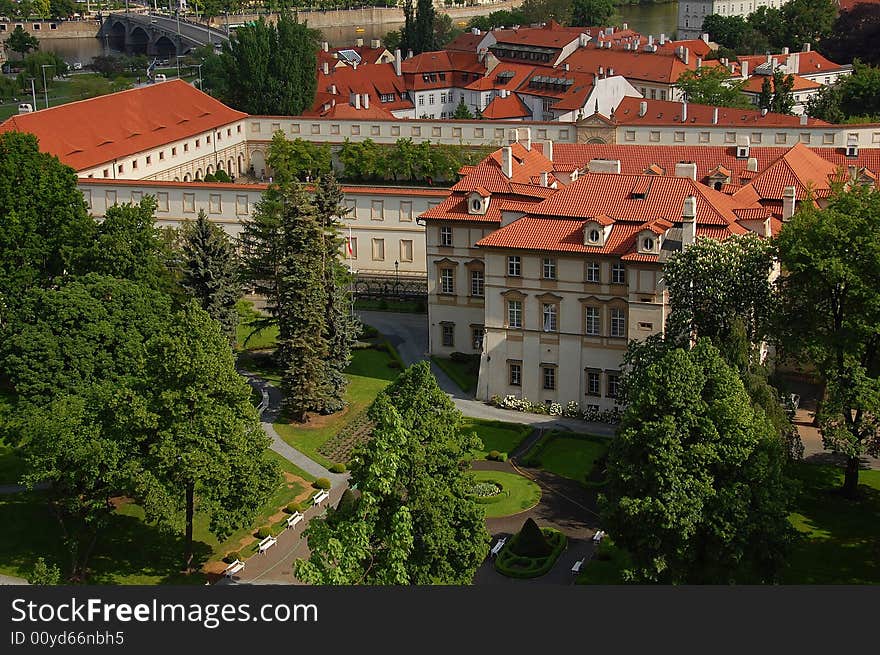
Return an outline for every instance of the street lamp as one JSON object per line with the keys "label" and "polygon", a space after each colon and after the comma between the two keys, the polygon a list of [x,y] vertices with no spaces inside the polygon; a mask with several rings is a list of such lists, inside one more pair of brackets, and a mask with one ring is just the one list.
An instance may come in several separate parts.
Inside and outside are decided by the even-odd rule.
{"label": "street lamp", "polygon": [[394,264],[395,268],[395,294],[399,296],[399,261],[395,260]]}
{"label": "street lamp", "polygon": [[48,94],[45,70],[48,67],[54,67],[54,64],[45,64],[41,65],[44,84],[44,93],[46,108],[49,108]]}
{"label": "street lamp", "polygon": [[198,70],[198,78],[199,84],[198,86],[199,90],[202,90],[202,83],[201,68],[203,64],[204,63],[201,63],[196,65],[196,66]]}

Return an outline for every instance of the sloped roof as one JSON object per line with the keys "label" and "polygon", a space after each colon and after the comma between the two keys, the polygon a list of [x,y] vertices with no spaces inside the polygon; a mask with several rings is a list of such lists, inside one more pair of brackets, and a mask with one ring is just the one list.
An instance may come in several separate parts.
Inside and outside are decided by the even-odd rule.
{"label": "sloped roof", "polygon": [[[800,75],[793,75],[793,86],[792,90],[797,92],[804,91],[815,90],[819,89],[824,85],[805,78]],[[771,79],[764,75],[751,75],[742,88],[743,92],[754,93],[760,93],[765,79]]]}
{"label": "sloped roof", "polygon": [[[478,187],[483,187],[491,193],[510,193],[514,194],[532,192],[531,178],[543,172],[553,172],[553,164],[537,149],[526,150],[524,146],[519,143],[512,143],[511,148],[513,163],[512,178],[507,178],[502,171],[502,149],[497,150],[485,158],[477,165],[466,169],[464,178],[452,187],[453,191],[471,192]],[[524,186],[519,188],[515,186],[517,183]]]}
{"label": "sloped roof", "polygon": [[[718,107],[718,122],[713,124],[713,118],[716,107],[709,105],[702,105],[694,103],[687,103],[687,121],[681,121],[683,103],[674,101],[648,100],[631,97],[624,97],[615,111],[614,117],[618,125],[667,126],[677,124],[715,126],[739,126],[792,127],[801,126],[800,117],[769,112],[762,116],[761,111],[756,109],[737,109],[725,107]],[[806,126],[826,126],[830,123],[813,118],[808,118]],[[639,116],[639,107],[641,102],[647,102],[647,113],[643,116]]]}
{"label": "sloped roof", "polygon": [[551,20],[541,27],[522,27],[515,29],[493,30],[492,34],[496,39],[498,45],[510,44],[557,49],[561,49],[573,41],[578,39],[581,33],[586,33],[584,29],[579,27],[564,27],[555,21]]}
{"label": "sloped roof", "polygon": [[[309,111],[302,115],[326,115],[330,109],[329,105],[332,98],[336,100],[336,106],[350,104],[350,94],[369,94],[371,108],[381,108],[386,113],[368,116],[363,114],[357,114],[366,118],[391,117],[390,111],[413,108],[412,102],[402,95],[406,91],[404,79],[396,75],[393,62],[382,64],[362,64],[356,68],[348,66],[331,69],[328,75],[318,72],[318,83],[315,101]],[[395,96],[392,102],[379,102],[382,95]],[[336,94],[332,93],[332,86],[336,86]]]}
{"label": "sloped roof", "polygon": [[[845,67],[840,64],[836,63],[826,58],[821,53],[811,50],[806,52],[793,53],[789,54],[771,54],[770,57],[777,60],[778,65],[785,65],[793,54],[797,55],[798,65],[797,73],[801,75],[815,74],[830,71],[837,71]],[[767,55],[740,55],[738,58],[740,63],[744,62],[748,62],[750,71],[754,71],[756,67],[767,62]]]}
{"label": "sloped roof", "polygon": [[482,112],[484,118],[492,120],[512,119],[530,117],[531,112],[514,92],[506,97],[496,96],[486,107]]}
{"label": "sloped roof", "polygon": [[751,189],[762,200],[781,200],[783,189],[788,186],[795,186],[797,200],[805,199],[810,188],[817,197],[827,196],[832,181],[839,178],[839,168],[802,144],[796,144],[761,171],[748,185],[734,195],[734,199],[752,198],[752,194],[746,190]]}
{"label": "sloped roof", "polygon": [[604,73],[610,75],[609,71],[613,69],[614,75],[619,75],[629,80],[668,84],[674,84],[684,70],[696,70],[696,57],[691,58],[687,66],[679,58],[671,54],[630,51],[614,49],[579,48],[566,58],[564,63],[569,64],[569,71],[594,74],[598,74],[599,68],[603,69]]}
{"label": "sloped roof", "polygon": [[12,131],[29,132],[37,135],[41,151],[55,155],[64,163],[79,171],[208,131],[245,118],[247,114],[232,109],[184,81],[172,80],[11,117],[0,125],[0,132]]}

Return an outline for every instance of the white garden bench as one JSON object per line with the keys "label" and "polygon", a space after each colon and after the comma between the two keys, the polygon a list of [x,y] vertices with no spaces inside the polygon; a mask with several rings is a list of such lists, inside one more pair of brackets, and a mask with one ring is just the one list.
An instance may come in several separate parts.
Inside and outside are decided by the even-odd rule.
{"label": "white garden bench", "polygon": [[286,521],[287,525],[287,528],[291,528],[298,524],[304,519],[304,515],[300,512],[297,511],[287,517]]}
{"label": "white garden bench", "polygon": [[491,555],[496,556],[501,550],[506,543],[507,537],[503,537],[498,540],[495,545],[491,550]]}
{"label": "white garden bench", "polygon": [[597,543],[600,543],[605,536],[606,535],[605,531],[601,530],[599,530],[593,535],[592,540]]}
{"label": "white garden bench", "polygon": [[265,552],[269,548],[273,546],[277,543],[277,539],[272,536],[268,536],[260,541],[258,545],[258,549],[261,554]]}
{"label": "white garden bench", "polygon": [[230,577],[239,572],[245,567],[245,563],[238,559],[227,566],[224,570],[223,575],[226,577]]}
{"label": "white garden bench", "polygon": [[317,506],[322,502],[328,499],[330,495],[328,490],[322,490],[314,496],[313,501],[314,505]]}
{"label": "white garden bench", "polygon": [[585,562],[586,557],[582,559],[577,561],[576,561],[572,567],[571,570],[572,573],[579,573],[581,569]]}

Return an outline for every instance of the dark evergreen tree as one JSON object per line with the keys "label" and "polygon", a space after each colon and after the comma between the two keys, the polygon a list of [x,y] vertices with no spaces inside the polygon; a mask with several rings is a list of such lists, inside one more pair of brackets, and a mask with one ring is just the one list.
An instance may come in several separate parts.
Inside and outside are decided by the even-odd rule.
{"label": "dark evergreen tree", "polygon": [[238,257],[231,239],[223,230],[209,221],[204,211],[200,209],[196,222],[185,224],[181,232],[182,238],[182,285],[191,297],[195,298],[212,319],[219,322],[224,333],[230,340],[234,340],[238,319],[236,304],[242,290],[238,270]]}

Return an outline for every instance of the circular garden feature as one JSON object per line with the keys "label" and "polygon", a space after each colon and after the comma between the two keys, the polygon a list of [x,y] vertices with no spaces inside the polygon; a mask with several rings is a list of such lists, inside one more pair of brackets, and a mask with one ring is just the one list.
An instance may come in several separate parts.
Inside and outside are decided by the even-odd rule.
{"label": "circular garden feature", "polygon": [[540,487],[534,482],[520,475],[502,471],[483,470],[471,472],[473,483],[470,492],[483,506],[486,518],[492,518],[512,515],[534,507],[540,501],[541,495]]}
{"label": "circular garden feature", "polygon": [[539,528],[533,519],[528,518],[519,532],[506,543],[495,559],[495,569],[503,575],[515,578],[534,578],[546,574],[552,567],[567,546],[567,537],[557,529],[548,527]]}

